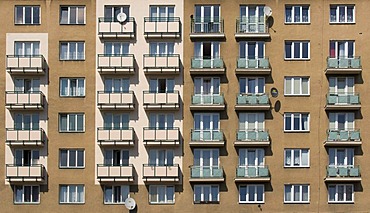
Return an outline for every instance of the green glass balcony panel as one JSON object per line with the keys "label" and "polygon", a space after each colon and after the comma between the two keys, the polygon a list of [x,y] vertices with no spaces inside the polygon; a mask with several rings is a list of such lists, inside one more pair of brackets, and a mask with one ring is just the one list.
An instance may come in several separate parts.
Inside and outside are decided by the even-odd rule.
{"label": "green glass balcony panel", "polygon": [[242,141],[246,140],[246,135],[247,135],[245,131],[238,131],[237,135],[237,139],[238,141]]}
{"label": "green glass balcony panel", "polygon": [[223,139],[223,133],[218,131],[214,131],[216,132],[213,132],[213,140],[220,141],[224,140]]}
{"label": "green glass balcony panel", "polygon": [[201,68],[202,66],[201,67],[202,62],[201,64],[202,60],[203,59],[192,59],[192,62],[191,67],[194,68]]}
{"label": "green glass balcony panel", "polygon": [[346,177],[348,176],[348,168],[339,168],[339,176]]}
{"label": "green glass balcony panel", "polygon": [[247,104],[247,96],[238,96],[237,99],[237,104]]}
{"label": "green glass balcony panel", "polygon": [[254,167],[248,167],[247,170],[247,176],[250,177],[256,177],[257,175],[257,169]]}
{"label": "green glass balcony panel", "polygon": [[248,104],[256,105],[257,103],[257,97],[254,95],[250,95],[252,96],[247,96],[247,100]]}
{"label": "green glass balcony panel", "polygon": [[213,103],[216,104],[223,105],[224,103],[224,97],[221,95],[214,95],[213,98]]}
{"label": "green glass balcony panel", "polygon": [[216,177],[220,178],[223,177],[223,173],[222,168],[213,168],[212,170],[213,174],[212,172],[212,177]]}
{"label": "green glass balcony panel", "polygon": [[213,68],[222,68],[223,67],[223,63],[222,59],[218,58],[215,58],[213,62]]}
{"label": "green glass balcony panel", "polygon": [[194,95],[192,99],[192,104],[201,104],[201,96],[197,95]]}
{"label": "green glass balcony panel", "polygon": [[202,68],[212,68],[212,60],[210,59],[203,59],[203,64]]}
{"label": "green glass balcony panel", "polygon": [[349,172],[349,176],[352,177],[359,177],[360,175],[359,168],[350,168]]}
{"label": "green glass balcony panel", "polygon": [[238,169],[237,167],[237,177],[245,177],[245,168],[243,168],[239,167]]}
{"label": "green glass balcony panel", "polygon": [[338,66],[338,59],[334,58],[328,58],[328,68],[337,68]]}
{"label": "green glass balcony panel", "polygon": [[337,100],[338,96],[336,95],[331,94],[329,95],[328,96],[328,101],[327,99],[328,103],[329,104],[333,105],[337,103]]}
{"label": "green glass balcony panel", "polygon": [[350,131],[350,139],[354,141],[356,141],[360,140],[360,132],[358,131]]}
{"label": "green glass balcony panel", "polygon": [[338,98],[338,103],[341,104],[347,104],[348,102],[348,96],[346,95],[339,95]]}
{"label": "green glass balcony panel", "polygon": [[349,59],[339,59],[339,68],[349,68]]}
{"label": "green glass balcony panel", "polygon": [[247,66],[246,62],[247,62],[245,58],[239,58],[237,62],[237,67],[240,68],[246,68]]}
{"label": "green glass balcony panel", "polygon": [[200,178],[200,167],[192,167],[191,170],[191,177],[194,178]]}
{"label": "green glass balcony panel", "polygon": [[337,168],[329,167],[327,169],[328,176],[331,177],[336,177],[337,175],[338,168],[337,170]]}
{"label": "green glass balcony panel", "polygon": [[269,175],[268,168],[258,168],[258,172],[259,170],[258,175],[261,177],[268,177]]}
{"label": "green glass balcony panel", "polygon": [[331,141],[336,141],[338,138],[338,134],[340,134],[336,131],[329,131],[328,136],[328,140]]}
{"label": "green glass balcony panel", "polygon": [[206,141],[208,141],[212,140],[212,135],[211,131],[203,131],[203,135],[202,139]]}
{"label": "green glass balcony panel", "polygon": [[247,140],[256,141],[257,135],[256,131],[247,131]]}
{"label": "green glass balcony panel", "polygon": [[193,131],[191,134],[192,140],[195,141],[200,141],[200,132],[198,131]]}
{"label": "green glass balcony panel", "polygon": [[269,60],[266,58],[262,58],[260,59],[259,60],[259,67],[261,68],[265,68],[265,69],[269,68]]}
{"label": "green glass balcony panel", "polygon": [[344,141],[348,141],[349,139],[349,132],[347,131],[340,131],[339,135],[340,133],[340,140]]}
{"label": "green glass balcony panel", "polygon": [[212,104],[212,96],[210,95],[204,95],[202,96],[203,104]]}
{"label": "green glass balcony panel", "polygon": [[360,103],[359,100],[359,96],[357,95],[351,95],[350,94],[349,99],[350,104],[359,104]]}
{"label": "green glass balcony panel", "polygon": [[361,63],[360,58],[353,58],[355,59],[350,59],[351,67],[354,68],[361,68]]}
{"label": "green glass balcony panel", "polygon": [[257,64],[258,61],[255,59],[248,59],[248,68],[257,68],[258,67]]}
{"label": "green glass balcony panel", "polygon": [[266,95],[262,95],[258,97],[259,103],[262,104],[268,104],[268,96]]}
{"label": "green glass balcony panel", "polygon": [[212,177],[211,168],[210,168],[205,167],[201,168],[201,176],[204,177]]}
{"label": "green glass balcony panel", "polygon": [[261,131],[259,132],[258,133],[258,140],[261,141],[268,141],[269,137],[268,134],[269,133],[265,131]]}

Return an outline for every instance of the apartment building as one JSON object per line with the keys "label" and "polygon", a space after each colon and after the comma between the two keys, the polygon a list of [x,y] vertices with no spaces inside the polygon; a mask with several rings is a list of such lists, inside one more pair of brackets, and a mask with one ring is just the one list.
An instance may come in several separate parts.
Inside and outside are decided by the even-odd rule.
{"label": "apartment building", "polygon": [[101,211],[126,212],[125,201],[128,196],[136,201],[134,212],[362,212],[368,211],[369,183],[365,177],[369,171],[366,166],[368,149],[363,141],[370,137],[365,128],[368,124],[367,99],[365,95],[369,50],[365,47],[370,32],[366,27],[366,7],[370,5],[366,0],[338,1],[261,0],[257,1],[179,0],[170,1],[76,0],[4,0],[0,2],[1,14],[6,18],[0,32],[0,66],[5,72],[0,78],[0,104],[5,108],[1,112],[0,139],[6,143],[0,147],[0,173],[4,178],[0,203],[4,212],[54,212]]}

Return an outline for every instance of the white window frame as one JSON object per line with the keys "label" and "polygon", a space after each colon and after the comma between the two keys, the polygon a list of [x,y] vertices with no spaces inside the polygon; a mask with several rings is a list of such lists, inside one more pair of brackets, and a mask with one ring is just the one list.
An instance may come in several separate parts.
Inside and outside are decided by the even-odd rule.
{"label": "white window frame", "polygon": [[[85,97],[85,88],[86,90],[85,82],[85,78],[60,78],[60,96],[63,97]],[[63,81],[66,81],[66,84],[67,94],[63,94]],[[72,81],[75,81],[75,87],[72,87]],[[72,94],[73,92],[70,91],[75,91],[74,94]],[[82,91],[81,89],[82,86]],[[83,85],[80,85],[81,84]]]}
{"label": "white window frame", "polygon": [[[85,168],[85,150],[83,149],[60,149],[59,152],[59,168]],[[62,160],[62,152],[65,152],[66,150],[66,160],[65,164],[67,165],[61,165],[63,164]],[[70,159],[72,155],[76,155],[74,157],[75,162],[73,163],[76,165],[70,165]],[[78,165],[79,158],[81,154],[82,152],[82,159],[83,157],[82,165]]]}
{"label": "white window frame", "polygon": [[[266,85],[265,81],[265,77],[240,77],[239,80],[239,90],[240,94],[264,94],[265,92],[265,85]],[[254,80],[255,84],[254,88],[255,92],[253,93],[251,93],[247,92],[251,89],[248,84],[249,80]],[[262,93],[259,92],[260,88],[261,85],[258,84],[261,82],[263,82]],[[246,81],[243,89],[242,85],[243,87],[241,79],[242,80]],[[242,93],[242,90],[245,90],[245,93]],[[262,80],[264,81],[261,81]]]}
{"label": "white window frame", "polygon": [[[354,148],[329,148],[328,152],[329,156],[329,167],[336,168],[353,168],[355,163],[354,152]],[[339,161],[338,151],[340,150],[340,151],[344,151],[344,159],[342,159],[344,163],[343,165],[340,165],[338,161]],[[334,156],[334,164],[330,164],[331,158],[333,158]]]}
{"label": "white window frame", "polygon": [[104,93],[127,93],[129,92],[130,84],[130,79],[128,78],[116,78],[106,77],[108,78],[104,78]]}
{"label": "white window frame", "polygon": [[[14,55],[21,56],[36,56],[40,55],[40,41],[15,41],[14,44]],[[27,45],[29,45],[31,52],[32,53],[26,54],[27,49]],[[21,45],[21,51],[20,55],[17,51],[18,50],[17,46],[18,46]]]}
{"label": "white window frame", "polygon": [[[329,184],[328,187],[328,203],[353,203],[355,202],[354,197],[354,184]],[[339,187],[343,187],[343,198],[346,199],[347,191],[347,187],[351,187],[351,198],[353,199],[346,201],[348,200],[344,200],[342,201],[338,200],[339,188]],[[330,189],[333,188],[334,188],[335,192],[334,196],[334,200],[330,200]]]}
{"label": "white window frame", "polygon": [[[239,127],[238,125],[239,130],[259,130],[263,131],[265,128],[265,113],[239,113]],[[251,129],[249,128],[249,124],[253,124],[255,128]],[[244,128],[241,128],[241,125],[244,125]],[[252,119],[253,117],[253,121]]]}
{"label": "white window frame", "polygon": [[[85,114],[83,113],[60,113],[59,116],[59,132],[84,132],[85,130]],[[64,116],[65,114],[67,118],[66,123],[66,130],[62,130],[61,121],[61,117]],[[70,129],[69,123],[71,118],[69,117],[74,116],[75,122],[75,128],[74,130]],[[82,114],[82,130],[79,130],[77,129],[78,125],[78,117],[81,116]]]}
{"label": "white window frame", "polygon": [[[335,56],[332,58],[338,59],[343,59],[354,58],[355,54],[355,49],[356,51],[355,44],[355,40],[330,40],[329,43],[329,55],[331,59],[332,57],[331,52],[331,45],[334,44],[334,46]],[[343,49],[344,56],[340,55],[341,50],[339,46],[344,45],[344,51]],[[352,56],[350,56],[350,43],[352,43],[352,48],[353,46],[352,52]]]}
{"label": "white window frame", "polygon": [[[128,185],[104,185],[103,200],[103,201],[105,205],[113,204],[125,204],[125,200],[130,197],[130,186]],[[108,198],[107,190],[111,189],[109,190],[111,190],[110,198]],[[120,192],[120,194],[115,193],[117,192],[117,188]],[[117,197],[118,195],[119,197],[119,198]]]}
{"label": "white window frame", "polygon": [[[332,112],[334,113],[329,113],[329,129],[334,130],[353,130],[355,127],[355,113],[353,112],[336,112],[338,113]],[[339,116],[343,116],[343,114],[345,118],[344,129],[339,129]]]}
{"label": "white window frame", "polygon": [[[194,131],[198,131],[200,132],[200,136],[201,140],[203,137],[203,133],[206,132],[220,131],[221,130],[220,125],[220,114],[218,113],[194,113]],[[206,129],[204,123],[205,125],[204,118],[205,116],[209,116],[210,117],[209,120],[210,121],[209,125],[209,129]],[[196,121],[197,123],[196,117],[198,117],[199,115],[199,129],[196,128]],[[214,129],[215,123],[217,128],[215,128]],[[214,118],[217,118],[215,121]],[[213,135],[212,133],[211,135]]]}
{"label": "white window frame", "polygon": [[[285,184],[284,187],[284,203],[310,203],[310,185],[308,184]],[[303,187],[307,187],[307,200],[303,200]],[[294,200],[295,198],[295,190],[298,186],[299,194],[299,200]],[[290,196],[289,201],[287,197],[286,198],[287,189],[290,189],[290,193],[291,197]]]}
{"label": "white window frame", "polygon": [[[310,113],[290,113],[286,112],[288,113],[284,113],[284,132],[309,132],[310,130]],[[298,130],[294,130],[294,116],[297,115],[299,116],[299,128]],[[307,129],[303,129],[302,121],[303,115],[307,115]],[[291,129],[289,130],[287,129],[286,118],[289,115],[291,118]]]}
{"label": "white window frame", "polygon": [[[194,42],[194,56],[196,59],[200,59],[204,60],[209,59],[220,59],[221,56],[220,51],[220,42],[213,41],[211,42]],[[204,44],[206,43],[210,43],[210,49],[211,47],[210,54],[211,52],[210,58],[204,58],[203,52]]]}
{"label": "white window frame", "polygon": [[[149,10],[150,18],[170,18],[174,17],[175,10],[175,6],[173,5],[150,5]],[[163,9],[165,10],[164,12],[165,16],[161,16],[163,13]],[[171,12],[170,10],[172,10],[172,14]],[[161,21],[160,19],[159,21]]]}
{"label": "white window frame", "polygon": [[[14,204],[39,204],[40,202],[40,186],[36,185],[14,185],[14,197],[13,195],[14,200]],[[25,188],[29,188],[29,193],[30,191],[29,197],[30,201],[29,202],[25,201],[26,194],[25,193]],[[17,199],[17,195],[18,189],[20,189],[21,195],[21,201],[18,201]],[[34,189],[37,189],[37,201],[33,201],[34,199]]]}
{"label": "white window frame", "polygon": [[[303,41],[291,40],[287,40],[285,41],[284,52],[284,59],[287,60],[310,60],[310,41]],[[307,58],[303,57],[303,44],[304,44],[307,43]],[[294,55],[295,55],[295,46],[298,45],[299,45],[299,57],[296,58]],[[287,57],[287,54],[286,49],[289,42],[290,44],[290,50],[291,56],[289,57]]]}
{"label": "white window frame", "polygon": [[[14,154],[14,165],[19,166],[31,166],[40,164],[40,152],[39,150],[31,149],[15,149]],[[30,158],[31,159],[28,159],[30,165],[25,165],[25,151],[29,152],[31,153]],[[23,152],[21,153],[22,155],[20,160],[23,161],[18,163],[17,162],[17,152]],[[20,163],[21,165],[18,164]]]}
{"label": "white window frame", "polygon": [[[130,115],[129,113],[112,113],[108,112],[110,113],[104,113],[103,117],[104,129],[109,130],[116,130],[129,129]],[[116,119],[119,118],[119,123],[117,123],[115,119]],[[108,117],[110,120],[110,122],[107,121]],[[124,119],[127,119],[127,123],[125,123],[126,120]]]}
{"label": "white window frame", "polygon": [[[130,43],[126,42],[104,42],[104,55],[107,56],[127,56],[130,52]],[[107,50],[111,49],[110,50],[110,51]]]}
{"label": "white window frame", "polygon": [[[285,23],[288,24],[309,24],[310,22],[310,5],[286,5],[285,8]],[[306,7],[308,8],[308,19],[307,21],[303,21],[303,8]],[[299,12],[299,17],[300,21],[296,21],[295,18],[295,13],[298,8]],[[290,21],[286,20],[288,19],[287,15],[289,15],[286,13],[289,8],[290,11],[291,19]]]}
{"label": "white window frame", "polygon": [[[220,94],[220,78],[218,77],[198,77],[194,78],[194,95],[198,95],[200,96],[205,95],[209,95]],[[205,91],[205,80],[210,80],[210,91]],[[198,81],[199,83],[199,84],[197,83]],[[215,86],[218,85],[218,87]],[[198,86],[198,90],[197,88]]]}
{"label": "white window frame", "polygon": [[[126,17],[130,17],[130,6],[128,5],[105,5],[104,8],[104,16],[105,22],[109,22],[107,21],[114,22],[118,22],[115,12],[115,9],[119,9],[120,10],[119,13],[124,13],[128,16]],[[109,10],[106,9],[110,9],[110,14],[105,13]]]}
{"label": "white window frame", "polygon": [[[130,154],[129,150],[125,149],[105,149],[104,152],[104,165],[107,166],[126,166],[130,165]],[[115,153],[119,153],[119,162],[117,163],[115,163],[116,158]],[[108,154],[109,152],[112,158],[110,159],[108,159]],[[125,154],[128,154],[125,156],[129,157],[126,159],[124,158]],[[123,162],[127,160],[127,164],[126,162]],[[109,161],[111,162],[108,162]]]}
{"label": "white window frame", "polygon": [[[310,150],[308,149],[284,149],[284,167],[288,168],[293,167],[301,167],[306,168],[310,167]],[[307,165],[304,165],[302,160],[304,152],[305,153],[307,153]],[[296,154],[298,154],[298,158],[299,162],[296,162]],[[290,156],[290,163],[287,162],[287,157]]]}
{"label": "white window frame", "polygon": [[[149,80],[149,93],[174,93],[175,84],[175,80],[172,78],[153,78]],[[164,81],[163,80],[165,81],[165,91],[160,91],[160,83]],[[173,87],[170,87],[171,86]]]}
{"label": "white window frame", "polygon": [[[85,186],[82,184],[77,184],[69,185],[61,184],[63,185],[59,185],[59,203],[62,204],[84,204],[85,202]],[[66,188],[66,200],[64,201],[61,195],[62,191],[62,188]],[[78,195],[78,189],[81,188],[82,186],[82,200],[79,200]],[[70,195],[70,191],[73,187],[74,189],[74,197],[71,198]]]}
{"label": "white window frame", "polygon": [[164,56],[173,55],[175,52],[175,43],[173,42],[150,42],[149,45],[149,50],[150,56]]}
{"label": "white window frame", "polygon": [[[150,185],[149,188],[149,203],[152,204],[175,204],[175,186],[171,185]],[[172,195],[173,199],[171,200],[168,198],[170,197],[168,193],[172,193]],[[164,198],[163,202],[162,200],[161,202],[160,197]],[[164,192],[164,194],[160,195],[161,192]]]}
{"label": "white window frame", "polygon": [[[169,129],[174,128],[174,126],[175,118],[173,113],[150,113],[149,116],[149,126],[150,128],[159,129],[163,128],[164,129]],[[164,116],[164,123],[161,123],[159,118],[162,116]],[[155,122],[155,126],[153,125]],[[172,116],[172,120],[171,119]],[[170,122],[172,121],[172,123]],[[154,119],[156,120],[153,120]]]}
{"label": "white window frame", "polygon": [[[332,24],[352,24],[356,23],[355,19],[356,15],[355,5],[348,4],[350,5],[330,5],[329,10],[329,23]],[[350,8],[348,7],[353,7],[353,18],[352,16],[353,21],[349,21],[348,19],[348,15],[347,10]],[[340,20],[340,16],[339,11],[340,13],[340,8],[345,8],[345,20],[343,21]],[[333,21],[331,15],[331,10],[334,9],[335,9],[336,12],[335,21]]]}
{"label": "white window frame", "polygon": [[[15,78],[14,81],[14,91],[18,92],[29,93],[39,92],[40,90],[40,79],[38,78]],[[26,88],[26,82],[30,82],[29,86],[31,86],[30,88]]]}
{"label": "white window frame", "polygon": [[[84,6],[71,6],[61,5],[60,8],[60,22],[59,20],[60,25],[84,25],[86,22],[86,7]],[[75,8],[76,13],[75,16],[76,18],[75,23],[71,23],[71,8]],[[63,13],[64,12],[62,12],[64,8],[67,8],[67,22],[65,23],[63,22],[62,24],[63,16],[62,18]],[[79,23],[79,14],[82,9],[83,15],[83,22],[81,23]]]}
{"label": "white window frame", "polygon": [[[170,149],[150,149],[149,152],[148,161],[150,166],[173,166],[174,164],[174,151]],[[160,159],[161,154],[163,154],[164,159]],[[164,160],[163,164],[159,161]],[[172,158],[172,159],[170,158],[171,156]],[[153,162],[154,161],[156,162]]]}
{"label": "white window frame", "polygon": [[[193,200],[194,204],[205,203],[218,203],[219,201],[219,185],[194,185],[194,198]],[[217,200],[212,200],[212,188],[217,188]],[[209,200],[207,201],[205,201],[205,197],[204,190],[206,187],[209,188],[209,192],[208,196]],[[196,199],[196,188],[200,188],[200,199],[198,202]]]}
{"label": "white window frame", "polygon": [[[28,114],[24,113],[18,113],[14,114],[14,129],[17,130],[39,130],[40,128],[40,115],[37,113]],[[25,122],[25,117],[29,118],[29,123],[27,122]],[[21,119],[21,122],[18,123],[17,117]],[[29,129],[24,127],[27,125],[29,125]],[[16,125],[21,125],[21,128],[19,128],[19,126]],[[34,126],[35,124],[35,128]]]}
{"label": "white window frame", "polygon": [[[60,42],[60,55],[59,59],[62,61],[78,61],[85,60],[85,42],[83,41],[72,42],[64,41],[66,42],[62,41],[64,42]],[[75,56],[71,56],[70,53],[70,51],[71,45],[75,45],[75,52],[72,53],[76,55]],[[80,45],[84,45],[82,47],[83,49],[82,56],[79,55],[79,49]],[[66,51],[65,56],[62,55],[64,54],[62,51],[62,46],[65,46],[65,44],[67,48]]]}
{"label": "white window frame", "polygon": [[[243,41],[239,42],[239,58],[250,59],[256,59],[265,58],[265,42],[263,41]],[[254,45],[254,55],[249,55],[249,46],[253,47]],[[242,51],[242,47],[244,48],[244,52]],[[262,51],[262,55],[258,54]],[[244,57],[241,56],[244,55]]]}
{"label": "white window frame", "polygon": [[[308,77],[302,77],[286,76],[284,79],[284,95],[287,96],[310,96],[310,78]],[[299,93],[295,93],[295,83],[294,83],[297,79],[299,82]],[[307,81],[307,94],[303,93],[303,81]],[[290,90],[292,91],[288,91],[288,83],[290,83]]]}
{"label": "white window frame", "polygon": [[[17,5],[15,6],[14,15],[14,21],[15,25],[40,25],[41,23],[41,7],[38,5]],[[26,23],[26,8],[31,8],[31,13],[30,15],[31,23]],[[36,9],[37,7],[39,12],[38,19],[38,23],[35,23],[34,16],[34,9]],[[21,8],[22,10],[22,14],[18,14],[18,8]],[[22,21],[19,22],[18,17],[18,15],[21,15]]]}
{"label": "white window frame", "polygon": [[[259,203],[261,204],[265,202],[265,188],[263,184],[249,184],[245,185],[239,185],[239,203]],[[258,192],[257,188],[259,187],[262,187],[263,191],[261,192],[263,192],[262,196],[262,200],[260,201],[257,200],[258,196]],[[246,192],[245,199],[245,201],[242,201],[241,192],[241,188],[245,188]],[[253,189],[254,187],[254,197],[253,195],[254,200],[249,200],[250,196],[249,195],[252,187]]]}
{"label": "white window frame", "polygon": [[340,79],[344,80],[345,83],[344,94],[352,94],[355,92],[355,78],[353,77],[344,77],[340,76],[342,77],[330,77],[329,80],[329,92],[332,94],[343,94],[338,92],[338,87],[339,83],[338,83]]}
{"label": "white window frame", "polygon": [[[193,159],[194,163],[193,163],[195,167],[199,167],[200,169],[201,176],[202,176],[204,167],[206,169],[210,169],[212,174],[212,171],[214,168],[219,169],[220,161],[220,154],[218,149],[194,149],[194,155]],[[205,159],[204,154],[206,151],[209,152],[209,156],[210,158],[206,160],[209,162],[209,165],[204,165],[205,163]],[[199,166],[197,162],[196,164],[196,160],[195,156],[196,156],[195,152],[199,152]]]}

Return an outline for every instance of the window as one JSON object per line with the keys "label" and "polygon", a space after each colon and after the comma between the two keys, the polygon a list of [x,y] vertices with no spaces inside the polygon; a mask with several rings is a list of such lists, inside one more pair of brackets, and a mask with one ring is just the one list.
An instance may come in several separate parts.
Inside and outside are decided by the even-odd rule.
{"label": "window", "polygon": [[149,86],[149,92],[152,93],[174,93],[174,89],[175,83],[174,79],[166,79],[160,78],[162,79],[150,79]]}
{"label": "window", "polygon": [[175,202],[174,191],[175,193],[175,187],[170,185],[166,186],[162,186],[150,185],[149,188],[149,202],[152,204],[174,204]]}
{"label": "window", "polygon": [[150,113],[149,118],[149,127],[152,129],[158,129],[163,130],[168,129],[172,129],[174,124],[174,115],[170,113],[163,114],[157,113]]}
{"label": "window", "polygon": [[310,23],[310,14],[309,7],[308,5],[304,6],[294,5],[290,5],[285,7],[285,23]]}
{"label": "window", "polygon": [[80,149],[64,149],[60,150],[60,168],[84,168],[84,150]]}
{"label": "window", "polygon": [[245,42],[241,41],[243,42],[239,42],[239,58],[253,59],[257,59],[264,58],[265,56],[265,44],[263,41],[257,42]]}
{"label": "window", "polygon": [[15,152],[14,160],[14,164],[17,166],[31,166],[39,164],[39,160],[40,156],[39,150],[30,150],[16,149]]}
{"label": "window", "polygon": [[194,93],[197,95],[207,95],[220,94],[220,78],[214,77],[197,77],[199,78],[194,78]]}
{"label": "window", "polygon": [[78,25],[85,24],[85,6],[61,6],[60,11],[60,24],[68,24],[73,25],[71,24]]}
{"label": "window", "polygon": [[59,114],[59,132],[83,132],[84,130],[84,114],[80,113],[76,114],[66,114],[62,113],[64,114]]}
{"label": "window", "polygon": [[352,112],[343,113],[345,112],[339,112],[341,113],[329,113],[329,129],[332,130],[354,130],[355,126],[355,114]]}
{"label": "window", "polygon": [[219,186],[217,185],[194,185],[194,202],[195,204],[200,203],[218,203],[219,201]]}
{"label": "window", "polygon": [[246,78],[242,77],[244,78],[239,78],[240,93],[243,94],[263,94],[265,91],[265,78],[263,77],[250,77]]}
{"label": "window", "polygon": [[129,185],[111,186],[105,185],[104,188],[104,204],[124,204],[126,199],[129,197],[130,188]]}
{"label": "window", "polygon": [[174,156],[173,150],[159,150],[153,149],[149,151],[149,165],[152,166],[173,166],[173,162]]}
{"label": "window", "polygon": [[150,42],[149,47],[149,51],[151,56],[160,56],[173,55],[174,53],[174,43],[172,42]]}
{"label": "window", "polygon": [[289,96],[287,95],[300,96],[305,96],[310,95],[309,78],[307,77],[285,77],[285,84],[284,91],[284,95]]}
{"label": "window", "polygon": [[329,167],[333,167],[337,168],[338,167],[348,168],[354,167],[354,149],[352,148],[330,148],[329,151]]}
{"label": "window", "polygon": [[264,185],[240,185],[239,188],[239,203],[264,203]]}
{"label": "window", "polygon": [[354,201],[354,185],[352,184],[331,184],[329,185],[328,186],[328,203],[353,203]]}
{"label": "window", "polygon": [[117,56],[128,55],[129,53],[129,48],[130,44],[125,42],[104,42],[104,52],[105,56]]}
{"label": "window", "polygon": [[60,185],[59,203],[84,203],[85,201],[84,196],[85,198],[84,191],[84,185]]}
{"label": "window", "polygon": [[15,185],[14,188],[14,203],[17,204],[31,204],[36,203],[34,204],[40,203],[40,195],[39,197],[40,187],[38,186],[33,186],[19,185]]}
{"label": "window", "polygon": [[220,58],[220,43],[218,42],[195,42],[194,45],[194,57],[198,59],[211,59]]}
{"label": "window", "polygon": [[166,21],[171,21],[171,17],[172,19],[174,16],[174,6],[150,6],[150,20],[153,21],[165,22]]}
{"label": "window", "polygon": [[84,52],[85,47],[85,43],[83,42],[61,42],[60,45],[60,60],[84,60],[85,58],[85,50]]}
{"label": "window", "polygon": [[309,185],[285,185],[284,202],[285,203],[309,203]]}
{"label": "window", "polygon": [[200,177],[213,175],[214,174],[214,170],[218,170],[219,168],[219,150],[217,149],[194,149],[194,168],[199,168],[200,172]]}
{"label": "window", "polygon": [[40,24],[40,6],[15,6],[15,24],[30,25],[36,25]]}
{"label": "window", "polygon": [[36,56],[40,54],[40,42],[36,41],[29,42],[17,41],[16,40],[15,45],[14,54],[17,56]]}
{"label": "window", "polygon": [[309,149],[285,149],[284,152],[285,156],[284,154],[285,161],[284,159],[284,167],[309,167]]}
{"label": "window", "polygon": [[239,113],[239,130],[264,130],[265,113]]}
{"label": "window", "polygon": [[104,152],[104,165],[107,166],[129,166],[129,151],[127,150],[118,150],[106,149]]}
{"label": "window", "polygon": [[221,20],[220,7],[219,5],[196,5],[195,8],[195,15],[194,32],[197,33],[201,33],[199,32],[206,33],[219,33],[221,28],[220,24]]}
{"label": "window", "polygon": [[104,81],[104,92],[107,93],[127,93],[129,92],[130,80],[127,78],[105,78]]}
{"label": "window", "polygon": [[194,116],[194,132],[200,134],[199,136],[200,140],[212,140],[216,139],[214,133],[219,132],[220,132],[220,114],[218,113],[195,113]]}
{"label": "window", "polygon": [[285,121],[284,126],[284,131],[288,132],[292,132],[297,131],[295,132],[304,131],[309,131],[309,114],[307,113],[284,113],[284,117]]}
{"label": "window", "polygon": [[339,94],[341,95],[354,94],[355,90],[354,85],[355,85],[355,81],[354,77],[330,77],[329,80],[329,93],[332,94]]}
{"label": "window", "polygon": [[355,9],[354,5],[331,5],[330,8],[330,23],[355,23]]}
{"label": "window", "polygon": [[106,113],[103,115],[104,125],[104,129],[109,130],[127,130],[129,127],[129,121],[130,121],[128,113]]}
{"label": "window", "polygon": [[330,41],[330,58],[343,59],[354,58],[355,44],[355,42],[353,41]]}
{"label": "window", "polygon": [[265,17],[263,9],[264,9],[264,5],[250,5],[246,6],[240,6],[240,24],[239,28],[240,32],[251,33],[257,33],[259,32],[264,33],[266,30],[265,25],[266,27]]}
{"label": "window", "polygon": [[24,93],[28,93],[39,92],[40,90],[40,79],[29,79],[18,78],[14,79],[14,86],[15,86],[14,90],[17,92]]}
{"label": "window", "polygon": [[310,42],[308,41],[285,41],[285,59],[288,60],[305,60],[310,58]]}
{"label": "window", "polygon": [[118,14],[121,13],[125,13],[129,18],[129,6],[123,6],[115,5],[113,6],[105,6],[104,11],[104,20],[107,22],[118,22],[117,17]]}
{"label": "window", "polygon": [[35,113],[36,114],[15,114],[14,127],[15,130],[39,130],[39,114]]}
{"label": "window", "polygon": [[60,96],[65,97],[81,97],[85,96],[85,79],[83,78],[61,78],[60,81]]}

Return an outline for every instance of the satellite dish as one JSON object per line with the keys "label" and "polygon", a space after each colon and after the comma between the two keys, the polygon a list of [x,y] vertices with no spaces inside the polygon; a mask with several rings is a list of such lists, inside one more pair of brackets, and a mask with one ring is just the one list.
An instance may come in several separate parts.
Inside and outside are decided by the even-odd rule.
{"label": "satellite dish", "polygon": [[117,20],[121,23],[126,21],[127,17],[128,16],[124,13],[119,13],[117,16]]}
{"label": "satellite dish", "polygon": [[272,9],[270,7],[266,6],[264,8],[264,12],[265,16],[269,16],[268,17],[272,15]]}
{"label": "satellite dish", "polygon": [[132,210],[135,209],[136,205],[136,201],[132,198],[127,198],[125,201],[125,205],[128,210]]}

